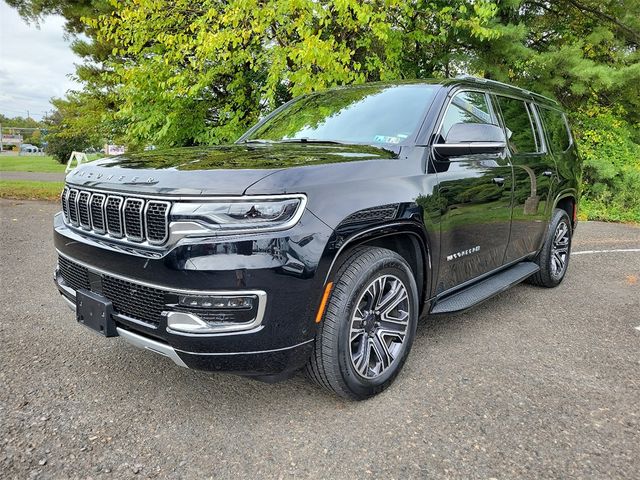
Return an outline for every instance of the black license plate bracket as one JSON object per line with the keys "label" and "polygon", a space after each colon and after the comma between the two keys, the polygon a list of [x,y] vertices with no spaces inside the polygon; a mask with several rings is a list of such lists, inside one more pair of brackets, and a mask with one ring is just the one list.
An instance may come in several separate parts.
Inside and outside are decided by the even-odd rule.
{"label": "black license plate bracket", "polygon": [[112,317],[113,309],[112,302],[97,293],[82,289],[76,291],[76,318],[79,323],[89,328],[106,337],[118,336],[115,323]]}

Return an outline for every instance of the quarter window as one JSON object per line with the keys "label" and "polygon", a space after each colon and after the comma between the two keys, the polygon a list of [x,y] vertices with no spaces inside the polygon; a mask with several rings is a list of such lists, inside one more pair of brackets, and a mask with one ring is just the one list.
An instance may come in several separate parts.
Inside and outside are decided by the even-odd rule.
{"label": "quarter window", "polygon": [[486,95],[479,92],[462,92],[455,95],[445,114],[441,130],[441,135],[445,140],[451,127],[457,123],[469,123],[492,124],[491,117]]}
{"label": "quarter window", "polygon": [[536,153],[542,150],[538,137],[532,113],[524,101],[507,97],[498,96],[497,99],[507,132],[507,138],[509,147],[512,152],[517,154]]}
{"label": "quarter window", "polygon": [[548,135],[552,153],[561,153],[567,150],[571,144],[571,138],[564,115],[560,111],[539,106],[538,109]]}

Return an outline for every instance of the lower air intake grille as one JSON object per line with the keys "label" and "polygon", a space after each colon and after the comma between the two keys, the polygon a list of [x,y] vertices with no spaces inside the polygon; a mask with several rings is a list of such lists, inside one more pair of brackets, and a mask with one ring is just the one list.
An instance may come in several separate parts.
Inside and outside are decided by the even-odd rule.
{"label": "lower air intake grille", "polygon": [[[100,277],[101,289],[94,290],[108,299],[112,302],[115,312],[131,318],[143,321],[157,326],[161,319],[161,314],[165,307],[165,292],[159,289],[124,280],[104,274],[92,274],[96,279]],[[87,268],[63,257],[58,255],[59,272],[66,285],[76,291],[80,289],[92,290]]]}
{"label": "lower air intake grille", "polygon": [[66,285],[74,290],[84,289],[90,290],[90,285],[87,268],[77,264],[60,256],[58,258],[58,262],[60,273],[65,282]]}
{"label": "lower air intake grille", "polygon": [[102,285],[103,295],[111,301],[116,312],[120,313],[124,315],[150,323],[158,325],[162,312],[165,308],[164,291],[105,275],[102,278]]}

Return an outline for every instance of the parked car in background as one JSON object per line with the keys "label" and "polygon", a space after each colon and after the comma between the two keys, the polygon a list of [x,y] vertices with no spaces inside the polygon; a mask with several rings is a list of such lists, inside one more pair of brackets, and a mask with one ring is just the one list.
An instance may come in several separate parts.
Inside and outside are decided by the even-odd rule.
{"label": "parked car in background", "polygon": [[360,85],[296,98],[262,120],[232,145],[129,153],[80,166],[68,175],[53,229],[59,259],[54,281],[64,298],[75,311],[78,322],[106,336],[119,336],[142,348],[164,355],[183,367],[239,373],[268,381],[283,379],[303,368],[316,383],[342,396],[362,400],[386,389],[402,369],[415,337],[418,318],[463,311],[524,280],[543,287],[557,287],[567,273],[573,231],[576,226],[581,166],[565,115],[554,100],[498,82],[467,78],[452,80]]}
{"label": "parked car in background", "polygon": [[30,144],[26,143],[22,143],[20,147],[20,151],[23,153],[35,153],[39,152],[39,148],[37,146]]}

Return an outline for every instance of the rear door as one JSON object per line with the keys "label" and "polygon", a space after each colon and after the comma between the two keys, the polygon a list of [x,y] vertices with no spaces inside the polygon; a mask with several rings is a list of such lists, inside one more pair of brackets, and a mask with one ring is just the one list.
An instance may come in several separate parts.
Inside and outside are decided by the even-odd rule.
{"label": "rear door", "polygon": [[551,193],[557,180],[557,175],[555,162],[544,141],[537,111],[532,103],[518,98],[499,95],[494,95],[498,111],[507,137],[508,153],[514,172],[514,201],[510,239],[505,258],[506,263],[520,259],[539,250],[542,244],[551,213],[553,199]]}
{"label": "rear door", "polygon": [[[512,169],[505,154],[484,154],[445,158],[439,158],[434,154],[431,165],[438,178],[438,199],[442,213],[440,221],[441,255],[435,294],[441,293],[500,267],[503,263],[510,227],[512,192]],[[479,91],[459,91],[451,99],[444,112],[435,139],[444,139],[449,129],[454,123],[486,123],[499,125],[487,93]]]}

